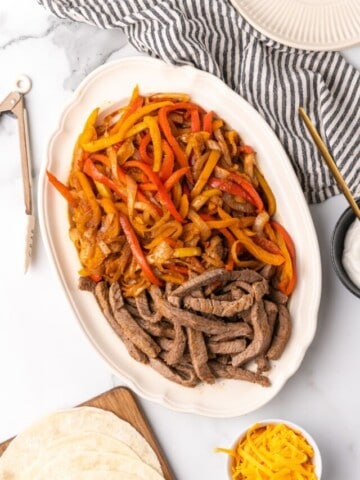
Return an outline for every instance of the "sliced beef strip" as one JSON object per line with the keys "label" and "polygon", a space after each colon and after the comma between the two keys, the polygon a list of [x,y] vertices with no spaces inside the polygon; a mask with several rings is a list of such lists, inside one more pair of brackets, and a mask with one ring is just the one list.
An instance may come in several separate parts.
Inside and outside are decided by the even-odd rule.
{"label": "sliced beef strip", "polygon": [[279,290],[275,288],[271,287],[270,288],[270,292],[269,290],[268,298],[277,304],[281,304],[286,305],[288,300],[288,297]]}
{"label": "sliced beef strip", "polygon": [[195,387],[199,381],[193,369],[190,365],[177,365],[177,368],[173,368],[167,365],[164,361],[159,358],[150,358],[149,362],[151,367],[157,371],[163,376],[169,380],[182,385],[186,387]]}
{"label": "sliced beef strip", "polygon": [[139,325],[147,332],[152,336],[157,337],[169,339],[173,339],[175,337],[175,333],[174,326],[170,323],[165,321],[161,321],[157,323],[152,323],[148,322],[141,317],[135,317]]}
{"label": "sliced beef strip", "polygon": [[166,353],[163,357],[167,364],[174,365],[180,362],[183,356],[185,350],[186,344],[186,337],[185,333],[183,329],[180,324],[174,324],[175,332],[175,337],[171,343],[170,347]]}
{"label": "sliced beef strip", "polygon": [[135,299],[136,303],[136,307],[140,316],[145,320],[149,322],[154,323],[159,322],[161,319],[161,314],[158,312],[155,313],[151,312],[146,292],[142,291]]}
{"label": "sliced beef strip", "polygon": [[209,336],[209,341],[214,342],[226,342],[235,340],[239,337],[243,336],[251,340],[253,337],[252,327],[251,325],[246,323],[247,327],[250,327],[251,334],[245,335],[234,335],[235,332],[224,331],[223,333],[213,335]]}
{"label": "sliced beef strip", "polygon": [[271,340],[271,333],[263,301],[259,301],[254,304],[251,310],[251,320],[254,331],[254,335],[253,339],[247,348],[242,352],[234,356],[232,360],[232,365],[236,367],[244,364],[266,351],[270,344]]}
{"label": "sliced beef strip", "polygon": [[[253,333],[252,328],[244,322],[227,322],[220,320],[214,320],[206,318],[207,317],[197,315],[189,311],[183,310],[172,306],[164,299],[160,297],[154,297],[157,306],[164,317],[173,322],[176,322],[183,326],[195,329],[207,334],[227,334],[233,337],[239,336],[251,337]],[[151,291],[153,294],[157,287],[151,286]]]}
{"label": "sliced beef strip", "polygon": [[105,317],[113,329],[122,340],[129,353],[131,357],[138,361],[142,363],[148,363],[148,358],[141,350],[137,348],[134,344],[127,336],[124,331],[122,327],[115,319],[112,314],[109,302],[109,290],[106,282],[100,282],[96,284],[94,292],[95,296],[102,311]]}
{"label": "sliced beef strip", "polygon": [[228,281],[237,279],[241,273],[241,271],[227,271],[222,268],[217,269],[209,270],[195,277],[190,279],[172,292],[172,295],[182,297],[201,287],[211,284],[217,281],[224,283]]}
{"label": "sliced beef strip", "polygon": [[269,291],[269,285],[267,280],[266,279],[262,279],[261,281],[253,283],[252,286],[253,292],[255,299],[255,301],[258,301],[262,299],[264,295],[266,295]]}
{"label": "sliced beef strip", "polygon": [[213,341],[209,340],[207,343],[207,347],[209,352],[217,354],[236,354],[241,352],[245,350],[247,344],[246,340],[242,338],[243,339],[238,339],[227,341]]}
{"label": "sliced beef strip", "polygon": [[89,278],[80,276],[78,280],[78,288],[83,291],[86,291],[94,293],[96,285],[96,282]]}
{"label": "sliced beef strip", "polygon": [[125,307],[121,292],[120,286],[117,282],[110,285],[109,294],[109,300],[115,320],[120,324],[128,338],[142,351],[149,357],[154,358],[158,355],[161,349],[157,343],[153,340],[151,336],[146,333],[131,315]]}
{"label": "sliced beef strip", "polygon": [[265,376],[240,367],[235,367],[231,365],[225,365],[219,362],[215,361],[210,361],[209,366],[213,372],[215,376],[219,378],[244,380],[249,382],[258,384],[265,387],[269,387],[270,383],[269,378]]}
{"label": "sliced beef strip", "polygon": [[206,314],[211,314],[222,317],[231,317],[240,312],[249,308],[253,303],[254,299],[253,294],[249,294],[242,296],[239,300],[229,301],[220,301],[209,298],[206,299],[194,298],[190,296],[186,296],[183,300],[183,304],[185,308],[191,309]]}
{"label": "sliced beef strip", "polygon": [[268,264],[264,265],[259,272],[259,274],[263,276],[265,279],[269,280],[273,277],[276,272],[276,267],[273,265]]}
{"label": "sliced beef strip", "polygon": [[193,366],[196,373],[199,379],[207,383],[214,383],[215,379],[213,374],[209,368],[208,363],[208,356],[206,346],[202,332],[193,329],[188,327],[186,330],[188,339],[188,344]]}
{"label": "sliced beef strip", "polygon": [[280,304],[278,305],[279,313],[277,319],[277,323],[275,327],[275,333],[272,342],[268,351],[267,352],[267,357],[272,360],[276,360],[280,358],[287,344],[290,337],[292,328],[291,324],[290,313],[285,305]]}
{"label": "sliced beef strip", "polygon": [[262,373],[270,370],[271,368],[270,362],[268,358],[267,358],[265,354],[261,354],[256,360],[257,369],[257,373]]}

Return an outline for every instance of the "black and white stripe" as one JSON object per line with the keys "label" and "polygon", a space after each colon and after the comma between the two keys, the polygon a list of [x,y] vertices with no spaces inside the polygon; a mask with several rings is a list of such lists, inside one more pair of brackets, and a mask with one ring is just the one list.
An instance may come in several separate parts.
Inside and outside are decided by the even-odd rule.
{"label": "black and white stripe", "polygon": [[355,195],[360,196],[360,74],[338,52],[320,52],[304,51],[286,47],[262,35],[243,19],[228,0],[37,0],[57,16],[96,25],[101,28],[122,28],[126,33],[131,44],[137,49],[166,62],[181,65],[191,65],[216,75],[248,101],[269,123],[286,149],[309,204],[320,202],[339,192],[336,184],[309,137],[298,115],[298,107],[302,105],[318,127],[351,190]]}

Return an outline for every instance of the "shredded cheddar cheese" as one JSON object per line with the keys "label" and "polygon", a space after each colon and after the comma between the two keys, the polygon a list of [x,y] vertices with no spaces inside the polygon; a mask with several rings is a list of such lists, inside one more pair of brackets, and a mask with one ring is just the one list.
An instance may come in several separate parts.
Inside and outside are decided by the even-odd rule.
{"label": "shredded cheddar cheese", "polygon": [[232,460],[231,475],[233,480],[318,480],[314,470],[313,458],[314,454],[313,449],[301,433],[281,423],[263,426],[256,424],[249,429],[246,434],[233,450],[220,448],[215,451],[226,453],[232,456]]}

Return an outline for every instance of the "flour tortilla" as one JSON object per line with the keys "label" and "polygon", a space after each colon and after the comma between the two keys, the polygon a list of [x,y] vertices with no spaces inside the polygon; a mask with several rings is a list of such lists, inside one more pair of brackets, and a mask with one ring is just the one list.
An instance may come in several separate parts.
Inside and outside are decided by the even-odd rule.
{"label": "flour tortilla", "polygon": [[133,475],[135,480],[164,480],[164,477],[146,463],[139,459],[120,454],[89,451],[84,451],[68,452],[64,455],[61,451],[53,458],[44,463],[38,463],[34,469],[27,475],[20,474],[19,480],[52,480],[77,479],[80,474],[85,474],[85,472],[101,472],[105,470],[118,474],[118,478],[123,478],[123,475],[127,475],[131,480]]}
{"label": "flour tortilla", "polygon": [[77,408],[60,411],[49,415],[43,418],[18,435],[10,444],[0,459],[0,480],[14,480],[20,478],[20,472],[24,472],[37,462],[37,458],[43,455],[46,450],[67,436],[71,436],[93,433],[106,435],[125,444],[146,464],[161,474],[161,467],[158,459],[154,451],[144,438],[134,427],[110,412],[93,407],[77,407]]}
{"label": "flour tortilla", "polygon": [[41,450],[32,464],[21,473],[21,478],[36,478],[35,472],[39,471],[41,466],[48,463],[53,459],[60,455],[64,457],[72,453],[81,452],[85,451],[92,455],[98,453],[107,453],[120,454],[134,459],[139,461],[143,460],[127,444],[110,436],[95,432],[88,432],[74,435],[65,435],[52,443],[45,450]]}

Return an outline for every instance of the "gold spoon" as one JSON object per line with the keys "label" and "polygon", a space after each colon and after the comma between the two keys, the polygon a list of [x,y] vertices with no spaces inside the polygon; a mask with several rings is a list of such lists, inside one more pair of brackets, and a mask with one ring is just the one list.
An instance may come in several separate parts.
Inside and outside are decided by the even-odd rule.
{"label": "gold spoon", "polygon": [[344,195],[349,203],[356,216],[360,219],[360,209],[350,191],[335,162],[321,138],[315,127],[312,123],[310,119],[302,107],[299,108],[299,113],[307,128],[314,141],[326,163],[334,177],[339,187],[342,191]]}

